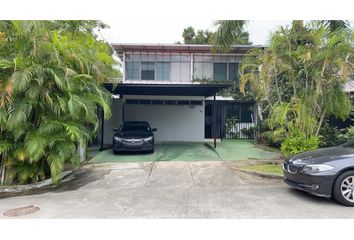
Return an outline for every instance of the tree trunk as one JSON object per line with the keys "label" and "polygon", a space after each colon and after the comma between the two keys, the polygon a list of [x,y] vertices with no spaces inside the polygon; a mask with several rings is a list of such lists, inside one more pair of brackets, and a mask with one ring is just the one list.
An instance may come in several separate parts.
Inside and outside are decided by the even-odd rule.
{"label": "tree trunk", "polygon": [[0,168],[1,174],[1,178],[0,185],[2,186],[4,184],[5,178],[5,158],[6,157],[2,156]]}
{"label": "tree trunk", "polygon": [[317,130],[315,134],[315,137],[317,137],[321,128],[323,122],[326,112],[326,107],[325,107],[322,112],[320,118],[319,124]]}
{"label": "tree trunk", "polygon": [[78,146],[77,151],[78,149],[78,154],[80,161],[80,163],[86,160],[87,148],[87,143],[85,142],[82,146],[79,142]]}
{"label": "tree trunk", "polygon": [[276,87],[277,91],[278,99],[279,102],[282,102],[281,94],[280,91],[278,81],[277,75],[275,78]]}

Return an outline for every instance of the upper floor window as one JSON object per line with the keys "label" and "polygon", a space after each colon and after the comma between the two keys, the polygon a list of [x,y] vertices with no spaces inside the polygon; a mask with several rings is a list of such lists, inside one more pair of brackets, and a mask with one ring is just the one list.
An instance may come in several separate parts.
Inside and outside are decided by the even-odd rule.
{"label": "upper floor window", "polygon": [[146,80],[154,80],[155,78],[155,62],[141,62],[141,79]]}
{"label": "upper floor window", "polygon": [[238,81],[238,74],[237,74],[239,62],[241,61],[241,56],[216,55],[196,54],[194,58],[194,80],[225,80]]}
{"label": "upper floor window", "polygon": [[190,61],[191,59],[190,54],[182,53],[126,53],[125,64],[125,80],[151,80],[168,81],[172,81],[183,82],[191,80],[190,73]]}
{"label": "upper floor window", "polygon": [[125,69],[126,79],[136,80],[140,79],[140,62],[130,61],[125,63]]}
{"label": "upper floor window", "polygon": [[170,80],[170,76],[171,64],[170,62],[157,62],[156,65],[156,80]]}
{"label": "upper floor window", "polygon": [[212,79],[217,80],[226,80],[228,79],[227,72],[228,68],[227,70],[227,63],[214,63],[214,70],[213,68],[214,72],[213,74],[214,78]]}

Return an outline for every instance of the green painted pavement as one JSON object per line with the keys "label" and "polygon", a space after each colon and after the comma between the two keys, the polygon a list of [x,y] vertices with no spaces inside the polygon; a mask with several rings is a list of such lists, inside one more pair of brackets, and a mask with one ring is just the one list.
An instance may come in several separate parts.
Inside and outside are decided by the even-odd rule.
{"label": "green painted pavement", "polygon": [[252,141],[246,140],[224,140],[218,144],[216,149],[213,148],[212,143],[172,143],[156,144],[154,153],[123,153],[114,155],[112,150],[107,150],[97,154],[90,161],[90,163],[104,163],[127,162],[142,162],[165,161],[209,161],[232,160],[241,160],[258,159],[263,160],[274,159],[278,159],[282,156],[277,152],[268,151],[257,147]]}
{"label": "green painted pavement", "polygon": [[227,139],[221,142],[221,144],[217,144],[216,150],[223,160],[258,160],[262,160],[279,159],[282,155],[278,152],[268,151],[260,148],[255,145],[252,140]]}

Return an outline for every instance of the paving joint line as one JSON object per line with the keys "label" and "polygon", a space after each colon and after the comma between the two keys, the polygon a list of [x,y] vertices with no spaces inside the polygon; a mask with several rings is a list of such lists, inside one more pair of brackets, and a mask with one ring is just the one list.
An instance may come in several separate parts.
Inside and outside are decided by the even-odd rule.
{"label": "paving joint line", "polygon": [[192,180],[193,186],[195,185],[194,177],[192,171],[191,162],[189,162],[189,167]]}
{"label": "paving joint line", "polygon": [[150,178],[151,174],[152,173],[155,161],[153,161],[150,168],[149,175],[148,176],[145,184],[144,187],[146,187]]}

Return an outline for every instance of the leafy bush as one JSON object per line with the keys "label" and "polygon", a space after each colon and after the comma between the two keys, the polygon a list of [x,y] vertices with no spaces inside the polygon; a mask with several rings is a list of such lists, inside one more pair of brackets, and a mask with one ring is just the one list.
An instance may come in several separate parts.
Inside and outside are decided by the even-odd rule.
{"label": "leafy bush", "polygon": [[236,137],[239,133],[234,131],[235,129],[236,131],[235,126],[238,122],[238,119],[236,117],[233,117],[226,119],[226,133],[229,137],[233,138],[237,138]]}
{"label": "leafy bush", "polygon": [[340,144],[344,142],[346,140],[344,140],[342,135],[342,131],[336,127],[332,127],[326,122],[322,127],[319,133],[319,134],[321,137],[319,146],[322,148],[325,147],[332,147]]}
{"label": "leafy bush", "polygon": [[281,150],[283,154],[287,157],[306,151],[313,150],[317,149],[319,147],[320,139],[319,137],[311,136],[308,139],[304,134],[300,134],[300,135],[288,138],[287,137],[281,145]]}
{"label": "leafy bush", "polygon": [[255,127],[251,127],[249,128],[245,128],[241,129],[241,132],[245,137],[250,138],[254,138],[254,135],[256,131],[256,128]]}
{"label": "leafy bush", "polygon": [[284,139],[280,138],[274,138],[274,131],[269,130],[259,134],[262,136],[262,140],[266,142],[269,145],[276,148],[280,148],[281,144],[284,141],[285,137]]}
{"label": "leafy bush", "polygon": [[105,120],[110,116],[110,93],[100,85],[114,73],[112,53],[111,47],[94,34],[94,30],[100,27],[101,23],[96,21],[0,21],[0,76],[0,168],[5,178],[1,178],[1,183],[25,184],[39,181],[51,177],[54,184],[58,183],[60,174],[64,169],[66,164],[79,165],[77,147],[86,145],[97,132],[98,128],[97,106],[103,107]]}
{"label": "leafy bush", "polygon": [[347,128],[344,134],[341,134],[340,136],[343,141],[341,142],[344,142],[354,137],[354,126]]}
{"label": "leafy bush", "polygon": [[321,129],[320,134],[321,136],[320,147],[330,147],[337,146],[345,142],[353,137],[354,137],[354,126],[344,129],[339,129],[335,127],[331,127],[327,122]]}

